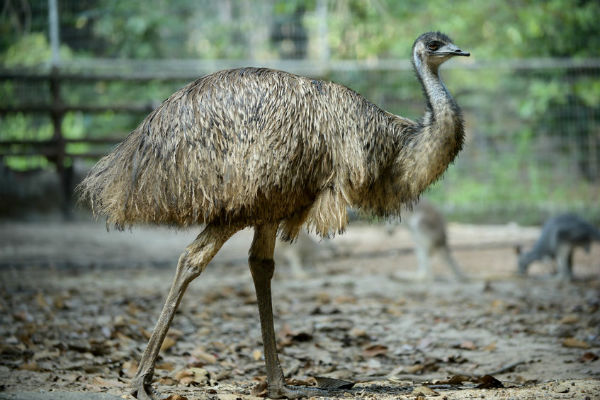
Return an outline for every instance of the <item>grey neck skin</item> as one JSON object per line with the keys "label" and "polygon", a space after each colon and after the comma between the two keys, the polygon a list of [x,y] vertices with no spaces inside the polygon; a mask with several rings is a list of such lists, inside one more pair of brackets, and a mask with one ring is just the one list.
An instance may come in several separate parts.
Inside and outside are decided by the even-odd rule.
{"label": "grey neck skin", "polygon": [[[413,55],[413,61],[417,75],[423,87],[427,100],[427,104],[428,112],[425,116],[425,122],[430,122],[429,118],[435,120],[440,116],[444,115],[447,117],[451,117],[451,112],[456,111],[457,106],[444,84],[439,77],[438,72],[439,64],[429,64],[423,63],[416,51]],[[427,115],[431,113],[432,115]]]}

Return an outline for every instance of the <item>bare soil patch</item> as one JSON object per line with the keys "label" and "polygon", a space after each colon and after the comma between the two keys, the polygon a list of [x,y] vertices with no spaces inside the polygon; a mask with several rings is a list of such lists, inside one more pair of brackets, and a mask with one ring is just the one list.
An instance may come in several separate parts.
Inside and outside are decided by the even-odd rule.
{"label": "bare soil patch", "polygon": [[[527,279],[514,277],[516,262],[511,244],[518,242],[532,243],[539,230],[514,226],[478,226],[450,225],[450,239],[456,257],[471,278],[468,282],[456,282],[449,271],[439,267],[434,282],[416,282],[410,278],[417,265],[409,235],[404,230],[389,238],[379,226],[358,224],[332,242],[344,251],[342,258],[324,259],[307,269],[307,278],[294,277],[284,265],[278,268],[272,286],[281,363],[289,377],[313,385],[319,376],[354,382],[353,388],[333,393],[331,398],[388,399],[430,397],[457,399],[473,398],[522,399],[549,398],[600,398],[600,246],[593,247],[591,253],[577,252],[574,259],[576,282],[562,283],[549,277],[550,265],[536,264]],[[85,223],[66,225],[3,224],[0,228],[0,387],[5,395],[22,391],[105,392],[127,398],[128,384],[158,315],[171,280],[178,254],[197,232],[140,229],[129,233],[106,233],[101,225]],[[165,396],[177,394],[190,398],[248,399],[260,394],[264,371],[256,299],[245,259],[252,234],[246,231],[234,236],[200,278],[192,283],[177,313],[156,370],[154,387]],[[493,376],[503,387],[488,379],[485,375]]]}

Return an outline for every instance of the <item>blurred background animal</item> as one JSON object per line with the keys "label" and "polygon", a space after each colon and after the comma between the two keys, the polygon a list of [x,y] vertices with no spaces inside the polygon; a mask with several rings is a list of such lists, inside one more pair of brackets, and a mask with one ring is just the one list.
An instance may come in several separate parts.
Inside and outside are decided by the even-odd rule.
{"label": "blurred background animal", "polygon": [[574,214],[563,214],[548,219],[543,226],[541,234],[531,250],[526,252],[521,252],[521,246],[517,246],[516,249],[518,256],[518,273],[523,276],[527,274],[528,267],[535,261],[546,259],[552,259],[556,264],[556,278],[563,280],[569,280],[573,279],[573,273],[572,268],[574,250],[579,247],[583,248],[588,252],[593,241],[600,241],[600,231],[594,226],[579,216]]}
{"label": "blurred background animal", "polygon": [[301,230],[296,239],[292,242],[281,240],[277,240],[274,254],[274,260],[277,265],[288,266],[293,276],[299,278],[304,278],[308,276],[311,271],[316,265],[325,260],[337,256],[340,252],[330,239],[319,239],[312,236],[304,230]]}
{"label": "blurred background animal", "polygon": [[[432,280],[434,277],[432,266],[432,260],[437,256],[453,273],[457,280],[464,281],[468,279],[459,264],[454,257],[448,245],[448,241],[446,221],[442,213],[429,201],[422,199],[412,208],[403,213],[402,218],[402,224],[408,228],[414,241],[416,254],[418,262],[418,268],[415,277],[420,280]],[[392,234],[399,225],[392,222],[388,226],[388,233]]]}

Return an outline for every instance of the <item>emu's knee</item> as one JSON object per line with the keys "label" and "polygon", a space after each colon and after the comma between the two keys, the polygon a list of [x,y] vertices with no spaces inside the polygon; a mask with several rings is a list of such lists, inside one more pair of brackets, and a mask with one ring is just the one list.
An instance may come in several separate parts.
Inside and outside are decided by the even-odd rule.
{"label": "emu's knee", "polygon": [[273,278],[275,264],[273,259],[267,259],[259,258],[251,256],[249,259],[249,264],[252,276],[256,279],[260,277],[269,280]]}
{"label": "emu's knee", "polygon": [[178,260],[177,273],[183,281],[189,282],[199,276],[203,272],[207,264],[204,260],[200,260],[187,250],[183,253],[182,253]]}

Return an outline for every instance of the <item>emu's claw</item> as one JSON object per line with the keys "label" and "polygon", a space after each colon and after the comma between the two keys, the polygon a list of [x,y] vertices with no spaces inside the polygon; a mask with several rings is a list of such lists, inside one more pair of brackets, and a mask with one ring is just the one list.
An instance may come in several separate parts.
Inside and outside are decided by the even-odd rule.
{"label": "emu's claw", "polygon": [[268,397],[274,399],[284,398],[291,399],[298,399],[308,397],[329,397],[332,395],[329,391],[315,387],[299,386],[293,386],[283,385],[285,386],[273,387],[268,387]]}
{"label": "emu's claw", "polygon": [[159,398],[158,393],[154,391],[152,387],[150,382],[145,382],[147,381],[146,376],[136,376],[132,381],[131,386],[131,390],[130,392],[132,396],[139,400],[156,400]]}

